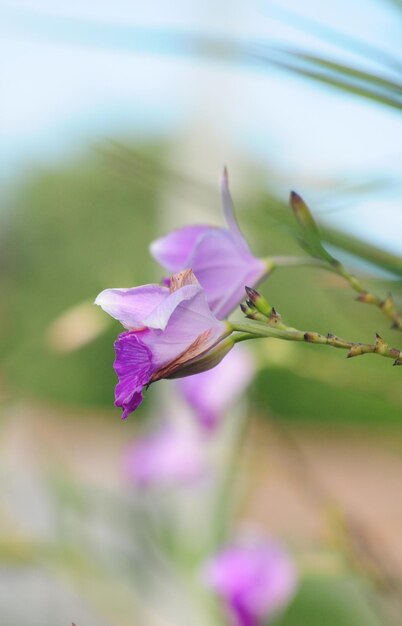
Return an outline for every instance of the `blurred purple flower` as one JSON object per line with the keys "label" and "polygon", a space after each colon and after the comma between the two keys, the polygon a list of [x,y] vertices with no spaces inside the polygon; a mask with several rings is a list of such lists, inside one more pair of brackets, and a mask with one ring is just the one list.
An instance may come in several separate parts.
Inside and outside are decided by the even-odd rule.
{"label": "blurred purple flower", "polygon": [[134,442],[126,451],[123,458],[123,472],[127,479],[133,482],[139,487],[146,488],[191,483],[201,478],[206,473],[206,463],[202,451],[201,442],[191,433],[167,425],[154,433],[153,433]]}
{"label": "blurred purple flower", "polygon": [[222,340],[230,334],[229,325],[216,319],[209,309],[204,292],[190,269],[174,275],[171,279],[169,288],[158,285],[147,285],[130,289],[108,289],[100,293],[95,302],[113,317],[117,319],[129,330],[119,336],[115,344],[116,357],[114,367],[119,379],[115,392],[115,405],[123,408],[123,420],[136,409],[143,400],[142,389],[158,379],[184,376],[200,372],[215,366],[233,346],[233,339]]}
{"label": "blurred purple flower", "polygon": [[259,626],[274,615],[289,602],[295,590],[296,584],[296,574],[294,566],[289,556],[277,542],[260,540],[256,543],[239,543],[229,546],[215,556],[207,566],[206,577],[208,586],[213,589],[223,602],[228,612],[233,626]]}
{"label": "blurred purple flower", "polygon": [[255,372],[254,360],[250,352],[246,347],[239,345],[232,351],[212,370],[178,380],[177,384],[182,395],[195,412],[199,423],[205,430],[212,431],[219,425],[224,413],[229,407],[234,405],[237,400],[245,390],[251,381]]}
{"label": "blurred purple flower", "polygon": [[255,258],[241,232],[234,215],[233,205],[229,189],[226,167],[222,176],[221,191],[223,208],[228,228],[221,228],[204,225],[186,226],[154,241],[149,248],[155,259],[169,272],[176,272],[190,266],[206,293],[208,303],[212,311],[218,319],[224,319],[237,307],[244,298],[244,285],[255,286],[267,272],[267,267],[263,260]]}

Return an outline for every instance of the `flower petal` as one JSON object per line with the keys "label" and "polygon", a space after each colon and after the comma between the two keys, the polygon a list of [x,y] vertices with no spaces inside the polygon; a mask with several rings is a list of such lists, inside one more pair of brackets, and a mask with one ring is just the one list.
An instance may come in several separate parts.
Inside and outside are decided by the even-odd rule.
{"label": "flower petal", "polygon": [[243,300],[245,285],[255,286],[267,272],[266,264],[262,260],[255,258],[241,232],[235,217],[231,195],[229,190],[228,175],[225,167],[221,181],[221,197],[228,228],[222,228],[203,226],[189,226],[173,232],[153,242],[151,249],[152,254],[164,267],[173,272],[177,272],[186,268],[192,268],[195,275],[206,292],[209,305],[215,315],[220,319],[227,317]]}
{"label": "flower petal", "polygon": [[221,201],[226,221],[230,231],[237,246],[244,252],[251,254],[249,247],[239,227],[234,211],[233,201],[230,192],[229,187],[228,172],[225,166],[221,180]]}
{"label": "flower petal", "polygon": [[287,604],[293,595],[296,587],[296,572],[291,558],[278,543],[272,540],[259,540],[253,544],[239,543],[230,545],[217,554],[206,569],[207,582],[224,602],[239,626],[257,625],[270,618]]}
{"label": "flower petal", "polygon": [[143,387],[149,382],[154,371],[152,356],[151,352],[146,345],[144,345],[135,332],[127,332],[120,335],[115,343],[116,358],[114,364],[114,368],[119,379],[118,383],[115,390],[115,405],[123,408],[123,412],[122,419],[124,419],[140,405],[143,399],[142,392]]}
{"label": "flower petal", "polygon": [[196,225],[194,226],[188,226],[174,231],[165,236],[153,241],[150,247],[150,251],[153,257],[164,267],[171,272],[177,272],[189,266],[187,260],[191,253],[194,246],[199,238],[206,232],[212,228],[205,225]]}
{"label": "flower petal", "polygon": [[217,427],[224,413],[229,407],[233,406],[250,382],[255,372],[255,364],[250,352],[245,346],[238,345],[213,369],[191,376],[179,379],[176,384],[187,402],[194,410],[201,426],[205,429],[211,431]]}
{"label": "flower petal", "polygon": [[209,305],[213,313],[220,319],[227,317],[244,298],[244,285],[256,285],[266,272],[267,268],[263,261],[257,259],[248,251],[243,248],[239,248],[231,232],[221,229],[211,229],[199,239],[189,260],[189,264],[206,293]]}
{"label": "flower petal", "polygon": [[123,288],[107,289],[101,292],[94,302],[110,315],[121,322],[125,327],[130,329],[143,327],[145,318],[169,295],[169,288],[154,284],[150,284],[134,288]]}
{"label": "flower petal", "polygon": [[206,474],[206,464],[201,443],[193,433],[182,430],[169,424],[150,434],[136,440],[127,450],[124,460],[124,468],[127,478],[138,486],[143,488],[156,487],[172,487],[182,484],[192,484]]}
{"label": "flower petal", "polygon": [[202,288],[198,285],[185,285],[185,286],[174,291],[167,296],[163,300],[144,320],[146,327],[156,329],[165,330],[170,318],[176,309],[183,301],[190,300],[201,291],[202,293]]}
{"label": "flower petal", "polygon": [[185,269],[182,271],[177,273],[170,278],[169,285],[170,291],[171,293],[178,290],[187,285],[195,285],[200,286],[199,282],[196,278],[192,270],[193,269]]}
{"label": "flower petal", "polygon": [[146,321],[147,325],[151,328],[150,333],[144,333],[142,340],[151,348],[155,364],[158,369],[173,361],[187,350],[191,349],[188,359],[193,358],[209,349],[218,341],[229,333],[227,325],[214,317],[209,308],[203,289],[197,285],[187,285],[172,293]]}

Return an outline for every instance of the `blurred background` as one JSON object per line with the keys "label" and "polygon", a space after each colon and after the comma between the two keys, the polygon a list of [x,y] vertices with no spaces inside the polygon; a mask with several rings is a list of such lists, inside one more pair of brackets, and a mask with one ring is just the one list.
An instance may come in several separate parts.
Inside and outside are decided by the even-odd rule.
{"label": "blurred background", "polygon": [[[253,345],[256,373],[243,398],[228,409],[215,436],[205,444],[215,474],[197,489],[171,486],[144,491],[128,479],[124,461],[129,444],[151,430],[165,412],[178,413],[174,384],[168,381],[150,390],[141,409],[124,423],[114,405],[113,343],[120,326],[91,304],[100,290],[159,281],[163,273],[148,253],[151,240],[190,222],[223,225],[218,180],[226,163],[239,222],[256,256],[301,254],[287,200],[291,188],[304,195],[319,222],[328,248],[378,294],[392,294],[402,309],[401,189],[402,7],[400,0],[317,1],[185,2],[92,1],[4,0],[0,3],[1,98],[0,327],[0,623],[5,626],[141,626],[219,623],[202,584],[202,562],[237,528],[251,527],[282,542],[294,561],[299,581],[296,593],[275,623],[281,626],[373,626],[402,624],[402,389],[400,368],[373,356],[346,361],[342,352],[270,340]],[[355,341],[371,342],[375,332],[400,348],[402,339],[378,309],[356,302],[356,295],[341,278],[312,268],[277,269],[261,289],[291,326],[335,333]],[[234,474],[237,493],[229,507],[231,521],[217,532],[216,504],[221,504],[221,486]],[[244,432],[242,453],[232,459],[237,430]]]}

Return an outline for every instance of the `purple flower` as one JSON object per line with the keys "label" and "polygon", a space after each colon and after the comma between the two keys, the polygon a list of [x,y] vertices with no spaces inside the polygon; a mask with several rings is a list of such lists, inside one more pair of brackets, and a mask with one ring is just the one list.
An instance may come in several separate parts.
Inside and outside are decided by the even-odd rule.
{"label": "purple flower", "polygon": [[232,351],[215,368],[190,377],[178,379],[177,384],[182,395],[195,412],[199,423],[205,430],[212,431],[219,425],[225,411],[236,402],[251,381],[255,371],[254,361],[249,350],[244,346],[239,345]]}
{"label": "purple flower", "polygon": [[169,272],[177,272],[190,266],[206,293],[208,304],[217,318],[224,319],[237,307],[244,298],[244,285],[255,286],[267,272],[267,267],[263,260],[254,257],[238,226],[233,209],[233,205],[228,186],[228,176],[225,168],[222,179],[221,190],[223,208],[228,228],[222,228],[200,225],[184,227],[154,241],[151,245],[150,250],[155,259]]}
{"label": "purple flower", "polygon": [[140,405],[143,398],[142,392],[144,387],[159,379],[184,376],[200,372],[215,366],[233,346],[233,339],[222,340],[230,334],[229,326],[224,322],[217,320],[209,309],[204,292],[190,269],[171,277],[170,288],[158,285],[149,285],[128,289],[108,289],[100,293],[95,302],[113,317],[119,320],[128,330],[119,336],[115,344],[116,357],[114,367],[119,379],[115,392],[115,405],[123,408],[123,420]]}
{"label": "purple flower", "polygon": [[194,434],[169,425],[164,427],[151,434],[136,441],[127,449],[123,461],[123,469],[125,476],[139,487],[146,488],[192,483],[202,477],[206,471],[206,463],[202,453],[201,443]]}
{"label": "purple flower", "polygon": [[207,585],[211,587],[224,603],[230,617],[233,626],[259,626],[285,606],[291,598],[294,592],[296,584],[296,573],[292,562],[287,554],[276,541],[260,541],[252,543],[240,543],[229,546],[215,556],[207,566],[206,573]]}

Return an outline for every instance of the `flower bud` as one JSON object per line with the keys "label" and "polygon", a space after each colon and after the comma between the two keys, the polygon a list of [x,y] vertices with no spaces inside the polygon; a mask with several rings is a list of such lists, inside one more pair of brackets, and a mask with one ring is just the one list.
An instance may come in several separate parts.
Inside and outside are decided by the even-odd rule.
{"label": "flower bud", "polygon": [[249,299],[250,304],[259,312],[264,316],[268,318],[272,315],[272,308],[267,301],[259,292],[254,289],[250,287],[246,286],[245,290]]}
{"label": "flower bud", "polygon": [[316,223],[312,215],[310,210],[299,194],[298,195],[295,191],[291,191],[290,196],[290,203],[293,210],[296,218],[298,222],[303,229],[315,234],[319,239],[319,231]]}
{"label": "flower bud", "polygon": [[184,363],[180,368],[180,369],[164,376],[169,379],[186,377],[201,373],[213,368],[220,363],[220,362],[232,348],[235,344],[234,338],[230,336],[219,342],[215,347],[196,357]]}
{"label": "flower bud", "polygon": [[308,206],[296,192],[292,191],[290,195],[290,204],[293,210],[295,216],[301,228],[302,234],[300,241],[303,248],[313,257],[322,259],[334,266],[339,265],[339,262],[326,251],[321,242],[321,237],[318,227]]}

